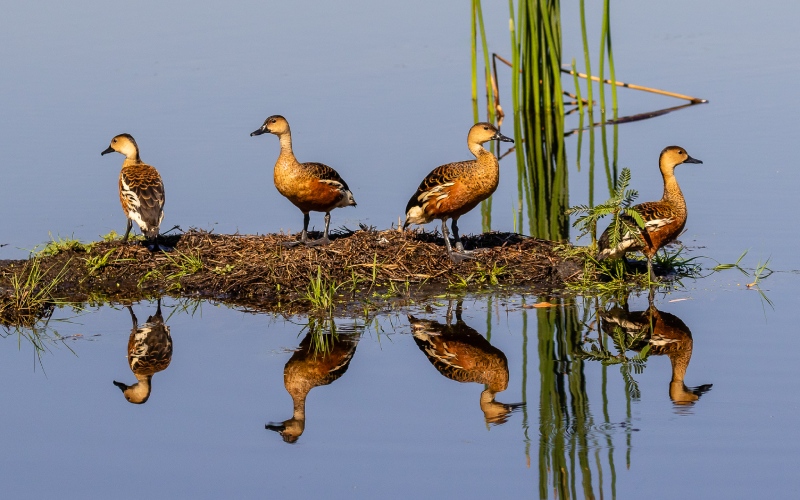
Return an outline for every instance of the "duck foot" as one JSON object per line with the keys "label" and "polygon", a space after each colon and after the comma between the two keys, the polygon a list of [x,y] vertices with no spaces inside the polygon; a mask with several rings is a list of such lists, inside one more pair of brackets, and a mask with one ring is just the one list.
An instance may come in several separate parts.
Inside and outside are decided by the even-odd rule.
{"label": "duck foot", "polygon": [[455,251],[451,251],[449,254],[450,258],[453,263],[458,264],[467,260],[474,260],[475,258],[472,251],[465,251],[461,252]]}
{"label": "duck foot", "polygon": [[327,245],[331,243],[331,240],[326,236],[327,237],[323,237],[316,240],[311,240],[306,242],[305,244],[310,247],[317,246],[323,246]]}
{"label": "duck foot", "polygon": [[145,244],[146,248],[152,252],[170,252],[174,250],[174,248],[165,246],[164,245],[160,245],[157,243],[153,243],[155,244]]}

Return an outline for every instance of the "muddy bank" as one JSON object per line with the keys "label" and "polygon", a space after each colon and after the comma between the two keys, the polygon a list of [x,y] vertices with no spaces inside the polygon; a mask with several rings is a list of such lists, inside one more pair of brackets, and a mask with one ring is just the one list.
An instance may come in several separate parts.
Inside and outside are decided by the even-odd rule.
{"label": "muddy bank", "polygon": [[119,241],[99,242],[83,245],[72,245],[32,260],[0,261],[0,300],[7,304],[14,292],[13,280],[30,276],[34,261],[38,262],[41,283],[56,282],[49,294],[58,299],[71,302],[116,302],[163,294],[206,298],[268,310],[298,311],[309,308],[309,283],[314,281],[328,290],[334,289],[338,300],[351,300],[395,293],[410,296],[432,287],[441,291],[443,286],[525,285],[537,289],[557,288],[580,274],[580,263],[563,257],[555,250],[556,243],[509,233],[488,233],[464,238],[466,249],[480,249],[475,259],[455,264],[447,258],[442,239],[436,234],[363,229],[339,234],[328,247],[284,247],[279,244],[294,238],[286,235],[223,235],[194,230],[175,236],[161,238],[160,242],[172,250],[165,252],[152,252],[139,242],[124,244]]}

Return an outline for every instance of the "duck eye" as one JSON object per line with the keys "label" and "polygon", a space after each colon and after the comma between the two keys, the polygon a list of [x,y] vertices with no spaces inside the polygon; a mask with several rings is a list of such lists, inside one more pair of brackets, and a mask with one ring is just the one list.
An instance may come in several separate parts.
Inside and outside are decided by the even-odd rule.
{"label": "duck eye", "polygon": [[484,130],[489,130],[489,128],[485,126],[484,125]]}

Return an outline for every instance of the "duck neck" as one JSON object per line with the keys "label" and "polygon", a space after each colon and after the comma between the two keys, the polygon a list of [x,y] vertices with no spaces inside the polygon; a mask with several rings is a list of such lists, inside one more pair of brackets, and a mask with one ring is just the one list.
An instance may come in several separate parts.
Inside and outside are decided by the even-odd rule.
{"label": "duck neck", "polygon": [[293,398],[293,419],[304,421],[305,419],[305,403],[307,392],[306,395],[297,398]]}
{"label": "duck neck", "polygon": [[280,135],[279,134],[280,152],[276,164],[276,168],[287,168],[295,164],[297,160],[294,155],[292,148],[292,141],[290,133],[288,131]]}
{"label": "duck neck", "polygon": [[487,150],[479,143],[469,143],[468,146],[470,151],[475,157],[480,159],[482,154],[492,154]]}
{"label": "duck neck", "polygon": [[123,168],[130,166],[135,165],[141,164],[142,162],[137,153],[137,156],[133,158],[126,158],[123,162]]}
{"label": "duck neck", "polygon": [[681,190],[675,177],[673,171],[668,171],[666,172],[662,172],[664,183],[664,193],[662,199],[679,208],[686,209],[685,200]]}

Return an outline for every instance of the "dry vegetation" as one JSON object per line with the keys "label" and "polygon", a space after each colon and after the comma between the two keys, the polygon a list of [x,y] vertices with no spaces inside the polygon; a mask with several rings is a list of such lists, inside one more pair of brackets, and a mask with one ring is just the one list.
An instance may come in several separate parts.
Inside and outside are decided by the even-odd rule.
{"label": "dry vegetation", "polygon": [[[47,297],[69,302],[124,301],[160,294],[201,297],[268,310],[288,309],[292,312],[310,308],[308,297],[311,281],[337,292],[337,296],[354,301],[402,283],[407,291],[433,287],[506,284],[531,286],[536,289],[559,287],[580,273],[580,264],[560,256],[555,250],[555,243],[508,233],[490,233],[463,238],[467,248],[479,248],[475,259],[455,265],[447,257],[441,237],[434,233],[385,231],[364,228],[357,231],[341,231],[328,247],[284,247],[279,244],[292,238],[284,235],[219,235],[194,229],[181,235],[161,238],[162,243],[172,248],[167,252],[151,252],[139,242],[125,244],[117,240],[82,244],[65,240],[55,242],[31,260],[0,261],[0,321],[8,323],[14,301],[24,294],[32,295],[47,287]],[[30,275],[36,265],[36,279],[21,291],[19,283]],[[48,301],[44,300],[37,307],[46,307]]]}

